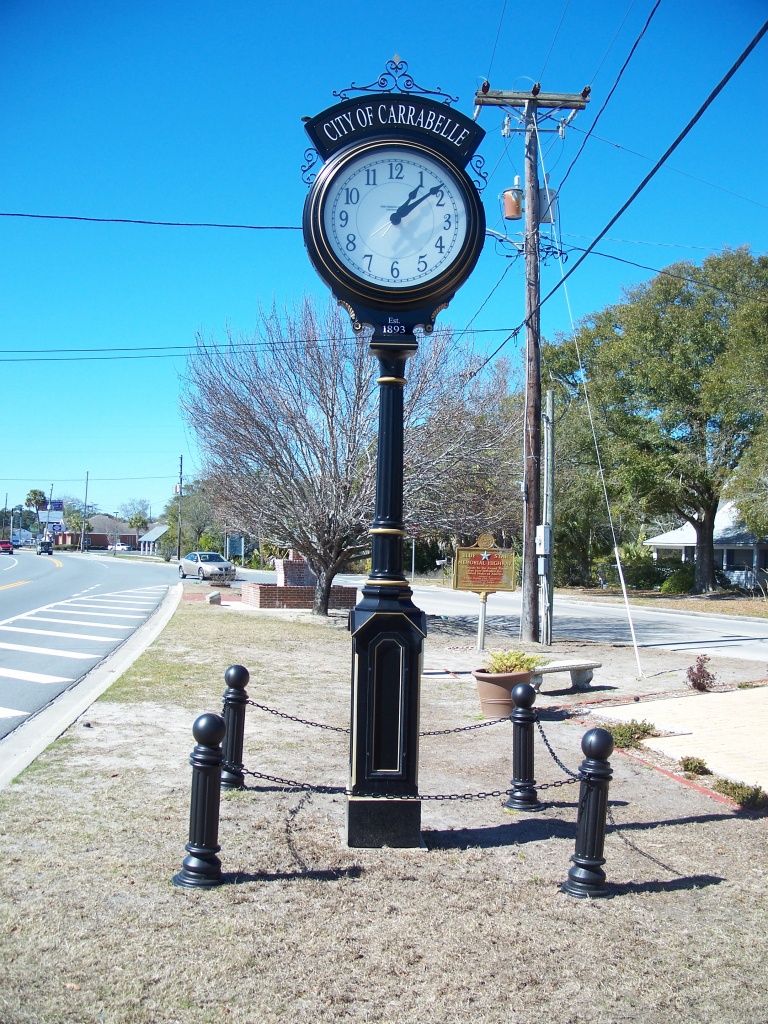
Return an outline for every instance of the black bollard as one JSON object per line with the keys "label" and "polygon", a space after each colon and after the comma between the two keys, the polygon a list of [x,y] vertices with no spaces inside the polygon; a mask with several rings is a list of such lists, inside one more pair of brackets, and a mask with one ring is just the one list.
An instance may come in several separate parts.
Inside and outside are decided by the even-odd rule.
{"label": "black bollard", "polygon": [[221,770],[222,757],[220,744],[225,735],[225,723],[221,716],[207,712],[196,719],[193,726],[193,734],[197,743],[190,755],[190,763],[193,769],[190,809],[189,841],[185,848],[188,854],[184,859],[181,871],[172,878],[176,886],[192,888],[209,888],[223,884],[220,861],[216,855],[220,849],[218,841]]}
{"label": "black bollard", "polygon": [[534,774],[534,730],[538,715],[533,706],[536,699],[536,692],[533,686],[528,683],[519,683],[511,690],[511,696],[515,706],[510,716],[513,727],[513,765],[512,792],[504,805],[507,809],[534,811],[541,809],[541,805],[538,800]]}
{"label": "black bollard", "polygon": [[609,783],[612,776],[612,770],[608,760],[614,749],[614,741],[611,733],[604,729],[594,728],[585,733],[581,745],[585,758],[580,769],[580,788],[575,852],[571,859],[573,866],[569,869],[567,879],[562,885],[562,891],[576,898],[603,897],[609,895],[605,882],[606,876],[602,866],[605,862],[603,855],[605,838]]}
{"label": "black bollard", "polygon": [[243,752],[245,719],[248,701],[248,695],[245,689],[249,681],[249,672],[243,665],[232,665],[226,670],[224,677],[227,687],[223,696],[223,714],[226,730],[222,753],[224,765],[228,766],[222,769],[221,782],[222,790],[243,789],[244,783],[243,764],[242,760]]}

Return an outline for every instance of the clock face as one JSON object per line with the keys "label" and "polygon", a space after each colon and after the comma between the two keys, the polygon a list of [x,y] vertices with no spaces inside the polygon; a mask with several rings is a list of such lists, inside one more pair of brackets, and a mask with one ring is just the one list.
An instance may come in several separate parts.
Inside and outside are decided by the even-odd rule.
{"label": "clock face", "polygon": [[384,144],[368,148],[344,160],[325,189],[320,213],[325,242],[335,260],[355,279],[383,289],[401,290],[423,286],[445,274],[465,251],[469,224],[466,186],[461,184],[456,173],[442,160],[416,147],[392,144]]}

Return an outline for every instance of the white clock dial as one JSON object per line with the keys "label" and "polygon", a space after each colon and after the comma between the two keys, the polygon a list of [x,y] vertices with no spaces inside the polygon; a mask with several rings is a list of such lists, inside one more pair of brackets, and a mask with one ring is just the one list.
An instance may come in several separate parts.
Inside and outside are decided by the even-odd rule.
{"label": "white clock dial", "polygon": [[328,245],[341,265],[354,276],[379,287],[401,289],[425,284],[444,273],[462,251],[467,235],[467,207],[462,188],[453,172],[441,161],[409,147],[385,146],[363,153],[345,163],[328,187],[323,206],[323,226]]}

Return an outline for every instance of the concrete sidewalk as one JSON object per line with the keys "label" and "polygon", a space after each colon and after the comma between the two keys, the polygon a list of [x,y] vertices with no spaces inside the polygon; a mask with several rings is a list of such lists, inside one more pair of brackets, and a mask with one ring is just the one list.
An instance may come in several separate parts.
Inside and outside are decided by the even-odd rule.
{"label": "concrete sidewalk", "polygon": [[751,785],[758,784],[768,793],[768,744],[766,740],[766,724],[768,720],[768,686],[722,692],[696,693],[690,692],[664,698],[593,710],[594,716],[624,722],[634,719],[649,721],[658,730],[673,735],[645,739],[644,746],[678,760],[683,756],[695,756],[703,759],[714,774]]}

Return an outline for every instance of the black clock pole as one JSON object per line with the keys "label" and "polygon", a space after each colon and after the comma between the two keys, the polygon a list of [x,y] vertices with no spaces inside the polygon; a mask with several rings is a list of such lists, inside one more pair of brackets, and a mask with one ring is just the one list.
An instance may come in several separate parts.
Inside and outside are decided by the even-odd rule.
{"label": "black clock pole", "polygon": [[347,804],[347,844],[351,847],[420,847],[421,807],[418,791],[418,762],[420,687],[423,643],[426,632],[426,616],[412,603],[412,592],[403,573],[403,540],[405,536],[403,517],[403,396],[407,359],[417,350],[416,338],[403,336],[395,339],[375,329],[370,348],[379,363],[379,424],[375,516],[371,529],[372,548],[371,569],[361,600],[349,615],[353,641],[350,776]]}

